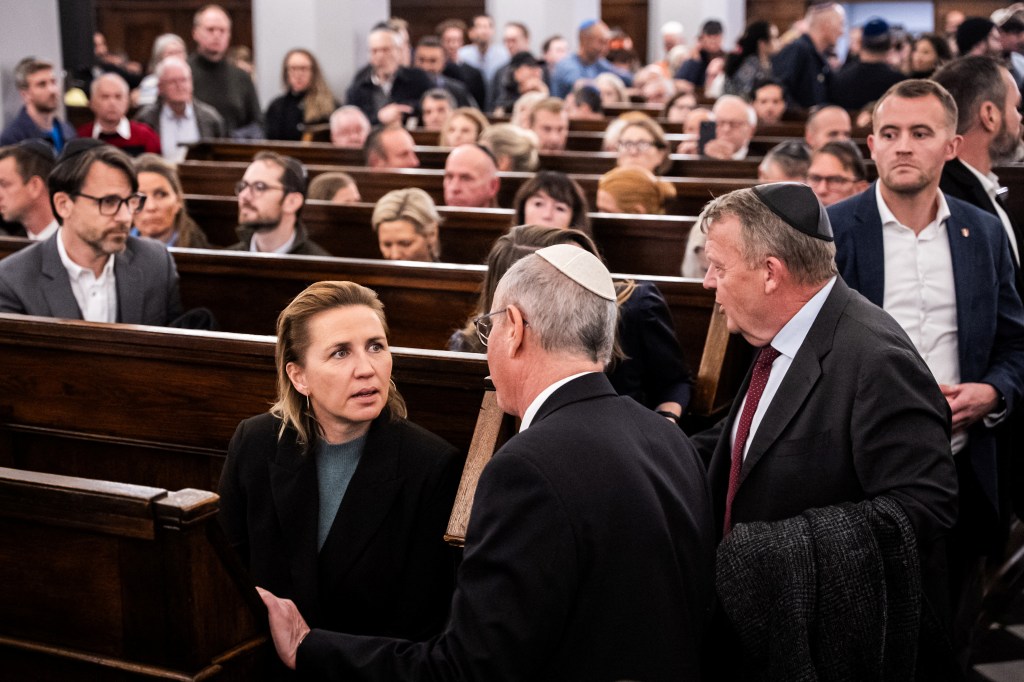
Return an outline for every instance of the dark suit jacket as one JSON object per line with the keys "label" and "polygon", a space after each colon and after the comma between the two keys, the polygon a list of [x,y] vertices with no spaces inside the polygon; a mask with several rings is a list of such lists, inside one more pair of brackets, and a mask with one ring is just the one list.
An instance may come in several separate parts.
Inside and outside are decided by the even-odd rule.
{"label": "dark suit jacket", "polygon": [[[390,94],[387,98],[387,103],[396,103],[408,105],[414,110],[413,115],[419,117],[421,113],[420,108],[420,100],[424,92],[436,86],[427,73],[418,68],[406,67],[399,67],[394,80]],[[375,92],[381,89],[371,81],[371,70],[368,65],[358,72],[346,92],[346,104],[358,106],[375,126],[378,122],[377,113],[378,109],[375,103]]]}
{"label": "dark suit jacket", "polygon": [[[173,259],[163,245],[153,240],[128,237],[125,252],[116,255],[114,267],[117,297],[117,322],[163,326],[178,318],[182,313],[177,271]],[[0,311],[70,319],[82,319],[82,314],[72,291],[69,277],[59,255],[57,245],[60,232],[50,238],[0,260]]]}
{"label": "dark suit jacket", "polygon": [[[957,310],[959,358],[961,381],[990,383],[1005,399],[1008,410],[1012,411],[1024,392],[1024,309],[1014,287],[1012,257],[1004,228],[997,218],[953,197],[947,197],[950,213],[947,229],[952,258]],[[885,284],[882,227],[873,184],[867,190],[828,209],[836,240],[838,266],[844,279],[873,303],[882,307]],[[979,421],[969,431],[970,441],[966,453],[974,474],[995,511],[999,510],[996,442],[993,431]]]}
{"label": "dark suit jacket", "polygon": [[[995,206],[977,178],[958,157],[945,163],[940,183],[940,189],[945,193],[947,197],[951,196],[971,204],[984,211],[998,217]],[[1017,241],[1018,249],[1024,249],[1024,225],[1007,211]],[[1015,284],[1019,295],[1024,294],[1024,272],[1017,261],[1013,261],[1015,272]]]}
{"label": "dark suit jacket", "polygon": [[[884,494],[894,497],[904,508],[921,542],[930,544],[952,525],[956,515],[956,477],[949,445],[949,409],[931,374],[901,327],[889,315],[837,280],[751,440],[732,508],[732,522],[777,521],[793,517],[810,508],[868,500]],[[716,520],[721,527],[731,462],[731,429],[750,381],[749,372],[727,419],[694,439],[703,456],[710,457],[709,476],[714,494]]]}
{"label": "dark suit jacket", "polygon": [[443,71],[443,76],[461,81],[466,87],[470,94],[478,104],[486,102],[487,94],[487,89],[482,72],[471,65],[462,63],[447,62]]}
{"label": "dark suit jacket", "polygon": [[505,444],[484,469],[477,488],[449,623],[441,636],[423,644],[312,631],[298,651],[298,672],[332,680],[599,680],[632,679],[649,681],[699,679],[698,652],[711,595],[711,569],[714,544],[709,493],[697,454],[678,428],[628,398],[616,396],[605,375],[592,372],[561,387],[544,402],[531,426]]}
{"label": "dark suit jacket", "polygon": [[[193,100],[193,106],[199,131],[201,138],[221,138],[226,137],[227,133],[223,119],[217,110],[211,106],[198,100]],[[160,116],[163,106],[163,101],[159,99],[154,103],[143,107],[134,115],[134,120],[147,124],[159,135],[160,131]]]}
{"label": "dark suit jacket", "polygon": [[279,420],[268,413],[243,421],[232,439],[220,483],[221,507],[218,519],[257,584],[294,601],[310,625],[370,634],[417,638],[436,634],[445,621],[454,578],[453,552],[442,540],[461,472],[461,463],[453,446],[406,420],[390,421],[385,414],[373,422],[361,457],[322,549],[318,552],[318,488],[315,458],[296,443],[296,433],[290,429],[278,440]]}

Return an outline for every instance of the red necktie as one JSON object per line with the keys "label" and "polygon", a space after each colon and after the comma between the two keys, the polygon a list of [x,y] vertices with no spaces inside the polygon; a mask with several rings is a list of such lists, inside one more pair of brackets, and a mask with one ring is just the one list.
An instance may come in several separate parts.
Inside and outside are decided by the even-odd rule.
{"label": "red necktie", "polygon": [[723,536],[731,531],[731,507],[739,485],[740,475],[742,469],[744,448],[749,435],[754,415],[770,375],[773,362],[781,353],[770,345],[762,348],[756,360],[733,446],[723,528]]}

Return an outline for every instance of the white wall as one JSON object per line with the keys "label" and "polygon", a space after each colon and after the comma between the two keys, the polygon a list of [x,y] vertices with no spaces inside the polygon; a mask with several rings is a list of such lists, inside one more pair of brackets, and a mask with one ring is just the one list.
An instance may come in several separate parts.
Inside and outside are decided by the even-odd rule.
{"label": "white wall", "polygon": [[600,0],[517,0],[513,2],[506,0],[486,0],[486,12],[495,18],[496,26],[496,41],[500,41],[503,27],[506,22],[513,21],[524,23],[531,31],[530,48],[534,54],[539,55],[543,43],[548,37],[559,34],[566,38],[570,44],[570,51],[576,51],[578,27],[585,20],[598,18],[600,13]]}
{"label": "white wall", "polygon": [[253,39],[258,81],[257,88],[264,108],[283,91],[280,78],[282,61],[288,50],[298,47],[309,49],[317,58],[333,93],[341,101],[356,71],[367,63],[367,38],[371,26],[389,17],[390,3],[368,0],[253,0]]}
{"label": "white wall", "polygon": [[57,67],[57,72],[61,72],[62,54],[58,5],[57,0],[0,0],[0,88],[2,107],[0,111],[0,128],[15,117],[22,103],[14,82],[13,71],[18,62],[26,56],[33,56],[53,62]]}

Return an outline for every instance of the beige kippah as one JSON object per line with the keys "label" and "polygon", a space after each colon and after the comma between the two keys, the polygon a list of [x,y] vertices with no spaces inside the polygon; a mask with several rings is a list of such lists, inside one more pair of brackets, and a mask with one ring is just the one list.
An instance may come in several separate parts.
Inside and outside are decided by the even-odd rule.
{"label": "beige kippah", "polygon": [[538,250],[536,254],[545,260],[572,280],[593,293],[609,301],[616,301],[616,294],[610,273],[600,260],[596,256],[577,246],[566,244],[558,244]]}

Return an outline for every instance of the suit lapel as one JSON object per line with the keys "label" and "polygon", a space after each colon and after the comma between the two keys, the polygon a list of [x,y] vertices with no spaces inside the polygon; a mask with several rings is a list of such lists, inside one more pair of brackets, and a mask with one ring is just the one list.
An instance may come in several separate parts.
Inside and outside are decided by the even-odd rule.
{"label": "suit lapel", "polygon": [[304,454],[296,442],[294,432],[288,431],[278,443],[275,459],[269,463],[269,474],[272,497],[291,561],[291,573],[296,603],[314,605],[317,601],[317,535],[319,512],[318,490],[315,464],[312,453]]}
{"label": "suit lapel", "polygon": [[821,361],[832,349],[836,325],[849,297],[849,288],[838,278],[821,309],[818,314],[762,419],[748,449],[741,472],[739,490],[742,491],[742,483],[760,460],[771,448],[798,413],[821,375]]}
{"label": "suit lapel", "polygon": [[401,434],[395,429],[387,428],[387,416],[380,416],[371,426],[362,455],[344,496],[320,554],[320,563],[330,567],[332,581],[341,580],[360,556],[387,516],[401,487],[400,462],[402,455]]}
{"label": "suit lapel", "polygon": [[41,292],[48,306],[53,317],[71,319],[82,319],[82,315],[71,288],[70,278],[60,258],[56,240],[60,238],[60,231],[41,245],[42,253],[42,272],[44,276],[41,285]]}
{"label": "suit lapel", "polygon": [[958,353],[962,375],[966,375],[966,370],[973,365],[968,351],[976,345],[972,343],[974,336],[972,326],[975,316],[970,313],[973,306],[973,293],[978,285],[975,244],[979,243],[980,235],[971,236],[971,231],[977,227],[971,224],[955,201],[947,199],[950,210],[950,216],[946,224],[951,255],[956,299],[957,321]]}
{"label": "suit lapel", "polygon": [[862,194],[861,199],[857,202],[855,218],[857,225],[852,234],[853,243],[856,260],[857,289],[860,293],[878,306],[882,308],[884,295],[884,251],[881,220],[879,215],[874,184]]}
{"label": "suit lapel", "polygon": [[129,238],[129,245],[124,252],[115,256],[114,270],[115,274],[117,295],[117,322],[131,321],[136,324],[143,319],[142,313],[143,301],[143,274],[141,270],[134,262],[134,251],[131,247]]}

